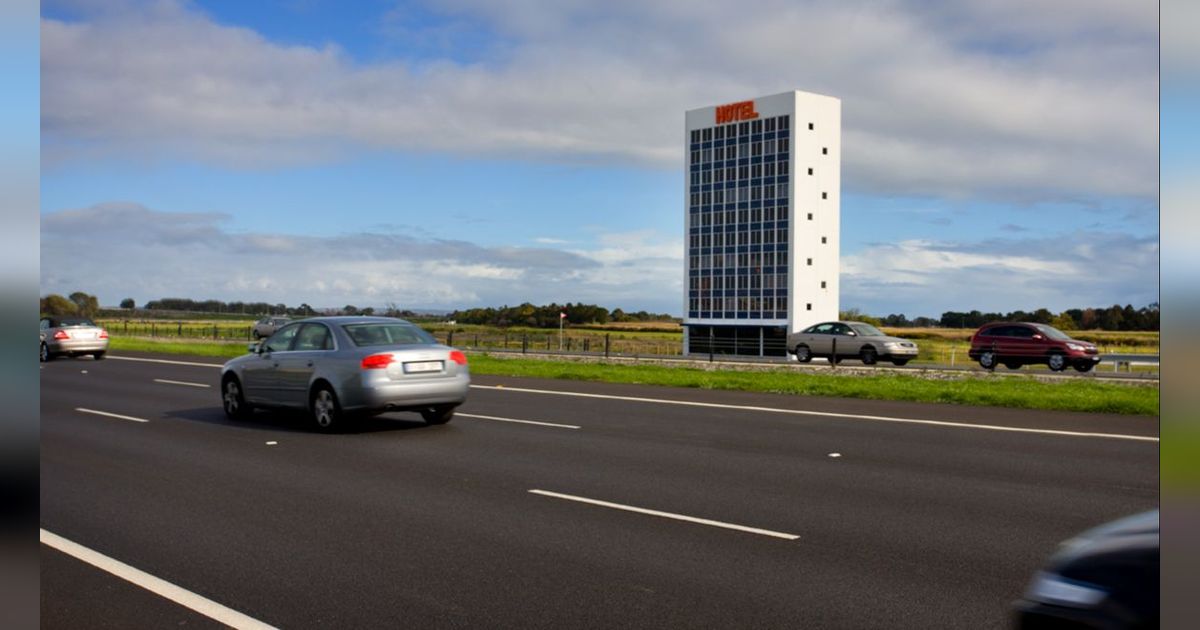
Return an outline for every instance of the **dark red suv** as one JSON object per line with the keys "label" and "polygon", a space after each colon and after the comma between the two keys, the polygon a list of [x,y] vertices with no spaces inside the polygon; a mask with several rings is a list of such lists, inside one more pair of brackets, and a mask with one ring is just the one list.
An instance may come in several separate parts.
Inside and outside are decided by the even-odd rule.
{"label": "dark red suv", "polygon": [[1045,363],[1054,371],[1061,371],[1070,366],[1081,372],[1088,372],[1101,360],[1096,347],[1093,343],[1075,340],[1053,327],[1038,323],[995,322],[982,326],[972,336],[969,357],[978,361],[983,368],[991,370],[1001,363],[1010,369],[1018,369],[1024,365]]}

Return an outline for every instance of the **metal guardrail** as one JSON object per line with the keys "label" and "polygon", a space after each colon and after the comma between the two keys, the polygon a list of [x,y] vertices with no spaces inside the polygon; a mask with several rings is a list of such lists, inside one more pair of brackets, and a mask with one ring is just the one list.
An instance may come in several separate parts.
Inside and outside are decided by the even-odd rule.
{"label": "metal guardrail", "polygon": [[1160,356],[1156,354],[1102,354],[1100,363],[1112,363],[1114,372],[1120,371],[1121,366],[1125,366],[1129,372],[1134,365],[1151,365],[1160,366]]}

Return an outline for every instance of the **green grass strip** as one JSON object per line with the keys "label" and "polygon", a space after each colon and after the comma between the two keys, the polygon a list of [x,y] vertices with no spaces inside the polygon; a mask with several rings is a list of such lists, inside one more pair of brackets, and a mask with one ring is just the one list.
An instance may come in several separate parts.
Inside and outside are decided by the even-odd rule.
{"label": "green grass strip", "polygon": [[[1072,411],[1154,416],[1159,413],[1159,387],[1100,382],[1092,379],[1066,379],[1061,382],[1049,383],[1022,377],[970,377],[947,379],[932,379],[893,373],[874,375],[833,375],[787,372],[715,370],[649,365],[629,365],[494,357],[487,354],[471,353],[470,367],[473,374],[639,384],[718,390],[731,390],[799,395],[941,403],[1045,410]],[[229,358],[246,354],[246,343],[167,341],[136,338],[113,337],[109,349]]]}
{"label": "green grass strip", "polygon": [[961,378],[952,380],[930,379],[898,374],[860,375],[828,375],[786,372],[744,372],[644,365],[599,364],[529,359],[504,359],[475,354],[469,359],[473,374],[641,384],[719,390],[732,390],[800,395],[958,404],[1048,410],[1147,415],[1158,415],[1159,391],[1157,387],[1138,386],[1073,379],[1058,383],[1048,383],[1020,377]]}

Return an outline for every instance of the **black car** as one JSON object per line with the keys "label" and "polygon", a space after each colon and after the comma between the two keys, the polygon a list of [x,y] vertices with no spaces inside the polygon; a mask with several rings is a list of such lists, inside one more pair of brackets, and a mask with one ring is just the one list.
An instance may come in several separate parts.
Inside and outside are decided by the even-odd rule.
{"label": "black car", "polygon": [[1159,513],[1155,510],[1118,520],[1088,531],[1063,543],[1033,580],[1022,599],[1015,603],[1016,627],[1025,630],[1038,630],[1052,628],[1096,629],[1157,628],[1159,623]]}

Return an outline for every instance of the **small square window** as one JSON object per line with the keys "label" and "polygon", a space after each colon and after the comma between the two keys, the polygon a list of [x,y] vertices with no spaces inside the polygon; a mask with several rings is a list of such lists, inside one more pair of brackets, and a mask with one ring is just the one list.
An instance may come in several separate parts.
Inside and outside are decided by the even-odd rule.
{"label": "small square window", "polygon": [[810,176],[814,174],[814,169],[812,168],[808,168],[807,171]]}
{"label": "small square window", "polygon": [[823,244],[827,244],[827,237],[822,236],[821,239],[821,243]]}
{"label": "small square window", "polygon": [[822,192],[822,199],[827,199],[827,192]]}
{"label": "small square window", "polygon": [[827,155],[828,153],[828,149],[827,147],[823,147],[822,149],[822,153],[823,155]]}
{"label": "small square window", "polygon": [[826,281],[822,281],[821,284],[821,288],[824,289],[826,288]]}
{"label": "small square window", "polygon": [[811,221],[812,219],[813,221],[813,215],[812,213],[808,213],[807,215],[807,219]]}
{"label": "small square window", "polygon": [[808,129],[810,130],[814,130],[814,123],[811,123],[811,121],[808,125]]}
{"label": "small square window", "polygon": [[813,262],[813,259],[811,258],[807,258],[807,266],[812,266]]}
{"label": "small square window", "polygon": [[807,304],[806,305],[806,310],[811,311],[812,309],[812,305],[813,304],[809,303]]}

